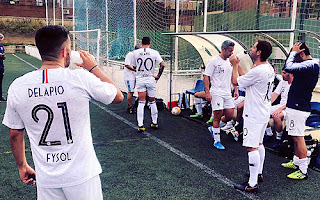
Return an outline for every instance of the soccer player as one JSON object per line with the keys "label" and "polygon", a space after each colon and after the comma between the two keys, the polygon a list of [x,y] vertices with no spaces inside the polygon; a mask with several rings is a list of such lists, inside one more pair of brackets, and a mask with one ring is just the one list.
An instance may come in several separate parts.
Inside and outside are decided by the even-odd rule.
{"label": "soccer player", "polygon": [[[285,112],[288,94],[291,84],[293,80],[293,74],[289,73],[284,70],[282,70],[282,78],[283,78],[279,83],[274,91],[271,96],[271,104],[281,95],[281,99],[279,104],[272,106],[271,107],[271,115],[274,121],[274,127],[276,134],[276,140],[272,148],[276,148],[280,146],[281,139],[283,132],[283,126],[282,122],[286,117],[286,112]],[[271,137],[273,134],[272,130],[269,124],[266,130],[267,137]]]}
{"label": "soccer player", "polygon": [[[134,113],[134,109],[132,105],[132,100],[134,92],[135,85],[136,83],[135,76],[136,70],[133,66],[133,60],[134,62],[133,55],[133,51],[127,54],[125,58],[124,78],[125,83],[128,92],[127,95],[127,103],[128,105],[127,110],[130,114]],[[142,47],[140,44],[137,44],[134,51]]]}
{"label": "soccer player", "polygon": [[[298,170],[286,176],[291,179],[308,179],[308,174],[307,172],[308,168],[308,164],[307,151],[306,144],[304,138],[304,133],[306,120],[309,116],[311,111],[310,103],[313,91],[317,83],[319,74],[319,60],[311,57],[309,49],[305,43],[296,43],[293,47],[291,52],[288,58],[284,69],[289,72],[293,74],[294,78],[291,85],[288,95],[287,106],[286,110],[287,114],[287,126],[288,135],[292,136],[294,143],[295,154],[292,161],[287,163],[283,163],[282,166],[287,168],[298,169]],[[303,61],[299,63],[294,62],[295,57],[300,57]]]}
{"label": "soccer player", "polygon": [[[136,86],[138,93],[139,102],[137,110],[138,132],[142,132],[146,130],[143,123],[144,119],[144,108],[146,101],[146,96],[148,96],[148,100],[151,111],[151,116],[152,120],[151,127],[157,129],[158,127],[158,112],[155,100],[156,92],[156,82],[162,74],[165,66],[165,64],[158,51],[154,50],[150,48],[151,44],[151,41],[149,37],[143,37],[142,42],[142,48],[138,49],[139,50],[134,51],[134,65],[136,68]],[[156,64],[160,64],[160,66],[158,74],[154,76]]]}
{"label": "soccer player", "polygon": [[[16,79],[9,88],[7,103],[3,124],[10,128],[10,142],[19,172],[20,177],[23,182],[37,185],[37,200],[60,199],[78,199],[103,200],[99,175],[102,171],[93,147],[90,125],[89,104],[90,98],[106,104],[122,102],[123,96],[118,87],[105,74],[98,66],[93,56],[83,50],[79,52],[83,62],[80,66],[85,69],[67,70],[70,61],[71,49],[71,41],[69,37],[69,32],[65,27],[52,25],[40,28],[36,33],[35,38],[36,44],[42,59],[42,65],[40,69],[26,74]],[[35,170],[28,165],[25,154],[24,131],[28,134],[35,166]],[[36,182],[34,177],[36,174]]]}
{"label": "soccer player", "polygon": [[2,83],[4,75],[4,65],[3,61],[4,61],[6,57],[3,45],[1,44],[4,39],[4,35],[0,33],[0,101],[6,101],[6,100],[3,96],[2,87]]}
{"label": "soccer player", "polygon": [[[231,91],[231,85],[232,67],[229,58],[233,53],[234,48],[235,44],[229,40],[227,40],[222,43],[221,48],[221,53],[213,57],[208,63],[205,70],[203,79],[204,81],[206,96],[206,100],[211,102],[212,109],[214,114],[213,125],[208,128],[214,140],[214,146],[218,149],[222,150],[226,148],[221,144],[220,135],[220,130],[219,126],[221,118],[225,114],[224,122],[230,121],[233,117],[234,109],[234,102],[232,98]],[[211,83],[211,87],[209,89],[209,82]]]}
{"label": "soccer player", "polygon": [[240,87],[245,88],[246,92],[246,98],[245,96],[243,115],[244,120],[243,135],[243,146],[245,146],[248,153],[249,161],[249,170],[250,174],[248,184],[239,184],[234,185],[235,188],[247,192],[258,192],[258,173],[259,175],[259,179],[262,179],[262,173],[265,155],[265,149],[263,145],[263,137],[270,117],[271,97],[273,82],[275,75],[273,67],[266,61],[272,52],[272,47],[270,43],[262,40],[258,40],[251,49],[250,56],[254,62],[254,64],[250,70],[246,74],[239,64],[240,60],[235,56],[229,59],[233,67],[232,78],[232,82]]}

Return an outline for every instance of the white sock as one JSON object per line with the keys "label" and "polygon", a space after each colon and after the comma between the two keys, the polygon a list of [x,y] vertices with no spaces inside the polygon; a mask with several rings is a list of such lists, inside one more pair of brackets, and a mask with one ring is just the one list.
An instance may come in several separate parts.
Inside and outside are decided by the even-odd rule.
{"label": "white sock", "polygon": [[249,162],[249,167],[250,175],[249,180],[248,182],[249,186],[253,187],[257,184],[258,180],[258,176],[260,165],[260,156],[258,151],[250,151],[252,152],[248,152]]}
{"label": "white sock", "polygon": [[137,116],[138,126],[143,126],[144,115],[144,111],[145,101],[139,101],[139,102],[137,110]]}
{"label": "white sock", "polygon": [[266,133],[268,136],[272,136],[273,135],[271,127],[267,127],[266,129]]}
{"label": "white sock", "polygon": [[308,165],[308,158],[306,157],[307,158],[300,159],[299,158],[300,162],[299,168],[303,174],[306,174],[307,173]]}
{"label": "white sock", "polygon": [[276,138],[277,140],[281,140],[281,139],[283,132],[276,132]]}
{"label": "white sock", "polygon": [[295,155],[294,154],[293,160],[293,164],[297,166],[301,165],[300,164],[300,160],[299,157],[298,157]]}
{"label": "white sock", "polygon": [[197,111],[198,114],[201,115],[202,115],[202,102],[201,98],[199,98],[195,97],[195,107]]}
{"label": "white sock", "polygon": [[240,123],[236,121],[235,123],[235,127],[236,126]]}
{"label": "white sock", "polygon": [[260,159],[260,163],[259,174],[262,174],[263,170],[264,163],[265,157],[265,150],[264,145],[259,145],[258,152],[259,150]]}
{"label": "white sock", "polygon": [[214,143],[220,142],[220,128],[216,128],[212,127],[213,134],[214,138]]}
{"label": "white sock", "polygon": [[156,105],[155,101],[151,102],[149,104],[151,110],[151,114],[152,122],[153,124],[157,124],[158,114],[157,106]]}

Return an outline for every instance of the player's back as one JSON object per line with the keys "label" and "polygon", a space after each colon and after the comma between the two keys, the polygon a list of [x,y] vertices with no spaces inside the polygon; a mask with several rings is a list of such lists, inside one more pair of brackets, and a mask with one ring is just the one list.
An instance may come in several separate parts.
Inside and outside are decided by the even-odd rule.
{"label": "player's back", "polygon": [[134,52],[134,63],[136,67],[136,77],[137,79],[147,77],[151,77],[154,75],[156,64],[158,64],[163,61],[161,57],[160,56],[159,52],[150,48],[141,48],[135,51]]}
{"label": "player's back", "polygon": [[[12,107],[20,117],[22,122],[16,122],[18,128],[25,128],[29,137],[35,163],[37,175],[37,183],[45,187],[58,187],[74,185],[83,182],[87,179],[101,173],[101,168],[94,152],[90,127],[89,104],[89,100],[93,98],[106,104],[112,103],[115,95],[108,96],[108,90],[101,92],[97,92],[99,89],[104,90],[100,81],[94,75],[84,71],[83,69],[73,70],[59,68],[61,69],[51,69],[31,72],[15,80],[9,88],[8,103],[11,109]],[[110,89],[110,94],[115,89],[113,85]]]}

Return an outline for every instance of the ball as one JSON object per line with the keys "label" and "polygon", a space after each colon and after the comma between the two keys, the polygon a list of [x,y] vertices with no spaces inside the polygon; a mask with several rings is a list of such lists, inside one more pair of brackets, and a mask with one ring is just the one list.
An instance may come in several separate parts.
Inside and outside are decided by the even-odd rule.
{"label": "ball", "polygon": [[74,63],[82,64],[83,62],[83,60],[82,60],[78,51],[71,51],[70,62],[69,68],[72,69],[77,69],[82,68],[78,66]]}
{"label": "ball", "polygon": [[181,111],[182,110],[178,107],[173,107],[171,111],[172,114],[175,115],[180,115]]}

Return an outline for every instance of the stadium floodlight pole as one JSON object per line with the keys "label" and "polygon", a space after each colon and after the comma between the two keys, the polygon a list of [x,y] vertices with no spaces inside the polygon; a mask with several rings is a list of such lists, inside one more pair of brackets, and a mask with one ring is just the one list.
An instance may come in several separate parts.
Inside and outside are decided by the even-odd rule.
{"label": "stadium floodlight pole", "polygon": [[[178,33],[179,31],[179,0],[175,0],[176,2],[176,13],[175,18],[176,16],[175,27],[175,32]],[[179,70],[178,69],[178,37],[175,37],[175,71]]]}
{"label": "stadium floodlight pole", "polygon": [[53,0],[53,19],[54,25],[56,25],[55,12],[55,0]]}
{"label": "stadium floodlight pole", "polygon": [[206,32],[207,28],[207,16],[208,4],[208,0],[205,0],[204,3],[204,21],[203,32]]}
{"label": "stadium floodlight pole", "polygon": [[[291,29],[294,30],[295,28],[296,19],[297,5],[297,0],[294,0],[293,3],[292,15],[290,16],[292,16],[291,23]],[[294,36],[295,36],[294,32],[292,32],[290,33],[290,37],[289,48],[291,49],[293,47],[294,41]]]}
{"label": "stadium floodlight pole", "polygon": [[49,1],[45,0],[46,14],[46,25],[49,25],[48,12],[48,2]]}
{"label": "stadium floodlight pole", "polygon": [[136,12],[136,0],[133,0],[133,8],[134,14],[133,12],[134,16],[134,20],[133,18],[134,22],[134,28],[133,26],[134,34],[134,47],[137,43],[137,40],[136,42],[137,38],[137,28],[136,27],[137,25],[136,20],[137,22],[137,18],[136,15],[137,17]]}
{"label": "stadium floodlight pole", "polygon": [[63,7],[64,1],[62,0],[60,0],[61,8],[61,14],[62,26],[64,26],[64,11],[63,13],[64,9],[63,11],[64,5]]}

